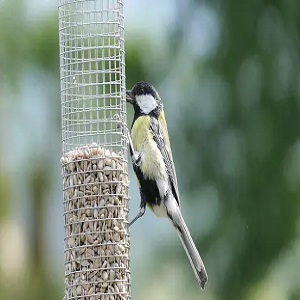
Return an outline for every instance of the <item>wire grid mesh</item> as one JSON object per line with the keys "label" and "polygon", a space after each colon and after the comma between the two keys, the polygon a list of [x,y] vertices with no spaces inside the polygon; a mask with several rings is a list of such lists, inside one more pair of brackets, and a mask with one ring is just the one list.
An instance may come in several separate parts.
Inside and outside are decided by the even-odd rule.
{"label": "wire grid mesh", "polygon": [[123,5],[122,1],[112,0],[92,0],[88,1],[78,0],[59,0],[60,67],[61,73],[62,133],[63,151],[62,161],[63,168],[64,213],[65,225],[65,299],[98,299],[103,300],[130,299],[129,245],[128,224],[128,201],[127,140],[124,134],[126,123],[125,98]]}
{"label": "wire grid mesh", "polygon": [[60,0],[59,11],[60,60],[61,72],[62,116],[63,152],[79,146],[94,142],[107,146],[111,149],[117,151],[126,149],[126,139],[123,134],[122,127],[118,126],[121,120],[125,120],[125,81],[124,48],[123,5],[122,1],[114,0]]}

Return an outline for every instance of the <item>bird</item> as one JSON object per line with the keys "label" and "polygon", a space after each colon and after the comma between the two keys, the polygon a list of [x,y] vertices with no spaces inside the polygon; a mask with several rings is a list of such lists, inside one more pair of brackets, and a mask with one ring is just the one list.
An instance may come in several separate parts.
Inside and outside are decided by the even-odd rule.
{"label": "bird", "polygon": [[134,171],[138,180],[141,200],[139,211],[135,218],[128,224],[130,226],[143,216],[146,210],[146,206],[152,210],[156,216],[168,218],[177,232],[194,272],[200,286],[203,290],[208,279],[207,273],[204,264],[192,238],[181,212],[180,205],[180,200],[176,174],[171,149],[166,120],[163,107],[163,103],[158,93],[152,84],[144,81],[140,81],[135,84],[132,89],[126,91],[126,101],[132,105],[134,110],[134,115],[132,125],[128,137],[130,152]]}

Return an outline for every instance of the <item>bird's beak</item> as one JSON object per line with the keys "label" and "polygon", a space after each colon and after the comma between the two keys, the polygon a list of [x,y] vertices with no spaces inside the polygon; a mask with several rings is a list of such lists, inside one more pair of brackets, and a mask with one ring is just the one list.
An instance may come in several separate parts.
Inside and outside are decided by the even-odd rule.
{"label": "bird's beak", "polygon": [[126,93],[126,101],[132,104],[133,104],[134,100],[133,96],[132,95],[131,90],[127,90]]}

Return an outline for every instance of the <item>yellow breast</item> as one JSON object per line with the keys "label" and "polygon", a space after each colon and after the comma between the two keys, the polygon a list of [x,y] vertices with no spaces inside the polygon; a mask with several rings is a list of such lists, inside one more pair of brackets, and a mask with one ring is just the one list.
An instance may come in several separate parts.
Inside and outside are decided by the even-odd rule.
{"label": "yellow breast", "polygon": [[165,166],[162,155],[153,139],[153,135],[150,129],[150,116],[140,116],[134,123],[131,132],[132,140],[134,149],[138,155],[141,155],[141,163],[140,167],[142,172],[145,177],[151,179],[159,178],[164,178],[166,175]]}
{"label": "yellow breast", "polygon": [[132,129],[131,130],[132,141],[134,149],[137,152],[141,152],[144,147],[145,149],[146,144],[149,139],[151,139],[152,135],[149,128],[150,128],[150,117],[148,116],[142,116],[138,118],[137,118],[133,125]]}

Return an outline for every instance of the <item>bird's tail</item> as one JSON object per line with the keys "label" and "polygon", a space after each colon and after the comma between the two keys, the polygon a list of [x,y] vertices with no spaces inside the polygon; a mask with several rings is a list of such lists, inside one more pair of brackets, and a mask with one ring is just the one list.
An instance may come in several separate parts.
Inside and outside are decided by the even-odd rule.
{"label": "bird's tail", "polygon": [[174,208],[170,216],[173,224],[176,229],[182,244],[189,259],[191,265],[194,271],[196,277],[202,289],[203,289],[208,279],[204,264],[190,234],[189,230],[183,218],[179,207],[177,205],[174,212]]}

